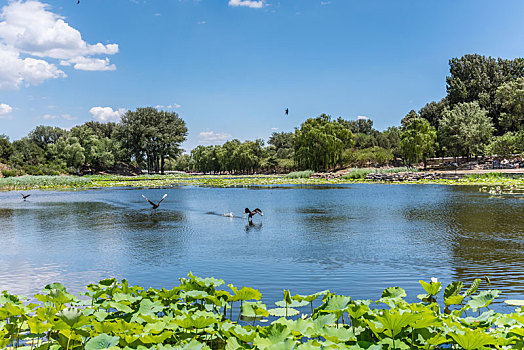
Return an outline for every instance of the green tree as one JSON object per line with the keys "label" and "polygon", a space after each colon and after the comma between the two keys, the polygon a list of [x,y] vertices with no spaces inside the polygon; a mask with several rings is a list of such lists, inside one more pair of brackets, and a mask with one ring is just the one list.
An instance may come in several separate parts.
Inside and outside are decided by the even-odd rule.
{"label": "green tree", "polygon": [[487,147],[487,152],[491,155],[500,157],[507,158],[517,153],[521,153],[523,150],[522,137],[522,133],[516,134],[518,133],[508,132],[503,135],[493,137],[493,138]]}
{"label": "green tree", "polygon": [[159,111],[151,107],[139,108],[135,111],[129,111],[122,116],[122,123],[116,134],[123,147],[127,149],[129,154],[141,165],[145,160],[147,168],[149,172],[164,172],[165,158],[170,157],[175,158],[183,152],[179,145],[186,139],[187,132],[187,128],[184,121],[174,112]]}
{"label": "green tree", "polygon": [[434,155],[436,146],[437,134],[434,127],[431,126],[427,120],[420,118],[413,118],[404,128],[401,135],[401,146],[404,159],[410,164],[420,162],[422,159],[424,164],[424,169],[426,169],[427,161],[427,157]]}
{"label": "green tree", "polygon": [[442,120],[444,110],[449,107],[449,103],[447,98],[443,98],[441,101],[437,102],[434,101],[427,104],[419,110],[419,116],[425,119],[429,122],[431,126],[438,130],[441,118]]}
{"label": "green tree", "polygon": [[468,158],[472,155],[479,155],[492,137],[494,129],[486,110],[481,108],[477,102],[471,102],[469,103],[459,103],[451,110],[448,109],[444,111],[444,115],[441,121],[439,131],[439,138],[445,152],[446,153],[453,156],[467,156]]}
{"label": "green tree", "polygon": [[332,121],[330,116],[323,114],[320,117],[307,119],[300,127],[295,130],[295,160],[299,167],[303,169],[325,170],[340,163],[342,159],[342,154],[344,150],[351,147],[353,143],[353,135],[351,131],[338,121]]}
{"label": "green tree", "polygon": [[13,151],[13,148],[9,140],[9,137],[5,135],[1,134],[0,135],[0,162],[2,162],[6,163],[10,157]]}
{"label": "green tree", "polygon": [[500,121],[499,123],[504,131],[518,131],[524,129],[524,78],[520,77],[514,81],[507,82],[499,87],[496,92],[496,102],[500,105],[501,109]]}
{"label": "green tree", "polygon": [[67,135],[68,133],[67,131],[58,127],[45,126],[41,125],[35,128],[35,129],[31,131],[28,137],[40,147],[40,148],[45,149],[48,144],[55,144],[59,138]]}
{"label": "green tree", "polygon": [[451,109],[457,104],[467,102],[478,102],[479,106],[487,111],[488,115],[497,128],[498,133],[502,134],[502,129],[498,127],[498,118],[500,114],[499,106],[496,102],[496,91],[502,84],[524,76],[524,58],[518,58],[511,60],[481,56],[477,54],[467,55],[460,58],[454,58],[450,60],[450,76],[446,77],[448,97]]}
{"label": "green tree", "polygon": [[403,130],[410,124],[412,120],[419,118],[420,118],[419,114],[414,110],[411,110],[401,121],[401,127]]}

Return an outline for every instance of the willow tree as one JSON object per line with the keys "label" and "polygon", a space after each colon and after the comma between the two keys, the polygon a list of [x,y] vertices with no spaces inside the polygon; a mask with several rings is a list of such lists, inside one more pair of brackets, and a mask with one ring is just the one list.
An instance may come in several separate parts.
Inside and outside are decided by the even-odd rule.
{"label": "willow tree", "polygon": [[164,164],[167,157],[176,157],[182,153],[180,145],[186,138],[187,132],[187,128],[184,121],[174,112],[160,111],[151,107],[139,108],[135,111],[128,111],[122,117],[121,127],[118,132],[118,137],[124,146],[128,149],[139,164],[145,160],[149,172],[159,172],[164,173]]}
{"label": "willow tree", "polygon": [[342,158],[342,154],[344,150],[351,147],[353,143],[353,135],[351,130],[338,121],[332,121],[330,116],[323,114],[316,118],[310,118],[301,124],[300,128],[295,129],[294,145],[295,149],[295,160],[298,166],[303,169],[324,170],[335,166],[341,162]]}
{"label": "willow tree", "polygon": [[420,162],[422,160],[424,164],[424,169],[426,169],[427,161],[427,157],[433,156],[435,152],[437,138],[437,134],[434,127],[433,128],[427,120],[419,117],[412,117],[404,127],[401,136],[401,144],[402,154],[409,164]]}

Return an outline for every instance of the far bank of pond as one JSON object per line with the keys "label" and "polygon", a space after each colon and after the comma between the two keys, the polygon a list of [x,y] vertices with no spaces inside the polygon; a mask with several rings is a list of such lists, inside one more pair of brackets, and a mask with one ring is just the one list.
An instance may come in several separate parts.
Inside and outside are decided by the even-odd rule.
{"label": "far bank of pond", "polygon": [[[397,184],[425,184],[497,186],[508,188],[524,188],[524,174],[499,172],[495,173],[481,172],[469,172],[457,173],[449,172],[438,175],[422,176],[418,173],[414,173],[414,176],[404,176],[400,174],[401,178],[392,181],[388,178],[375,178],[375,179],[339,177],[330,176],[305,178],[291,178],[284,175],[221,175],[179,174],[157,175],[124,176],[104,175],[76,176],[25,176],[0,178],[0,191],[80,189],[114,187],[149,187],[153,188],[177,186],[198,186],[227,188],[232,187],[266,186],[283,185],[320,185],[370,183]],[[395,174],[391,176],[399,176]]]}

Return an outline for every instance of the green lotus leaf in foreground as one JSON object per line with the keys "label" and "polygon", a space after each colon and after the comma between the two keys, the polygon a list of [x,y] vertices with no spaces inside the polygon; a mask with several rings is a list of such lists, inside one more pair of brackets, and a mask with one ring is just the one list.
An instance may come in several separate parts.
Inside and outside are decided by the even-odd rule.
{"label": "green lotus leaf in foreground", "polygon": [[86,343],[85,348],[85,350],[102,350],[109,349],[119,344],[119,337],[116,337],[110,336],[106,334],[101,334],[91,339]]}
{"label": "green lotus leaf in foreground", "polygon": [[[520,307],[513,313],[498,313],[490,309],[477,316],[470,312],[491,306],[499,294],[498,290],[478,290],[481,283],[489,283],[486,279],[476,279],[466,292],[462,292],[463,283],[453,281],[443,292],[435,280],[422,285],[430,302],[409,303],[404,289],[397,287],[387,288],[381,295],[381,301],[390,301],[389,307],[366,300],[353,300],[348,296],[332,294],[326,291],[306,296],[291,296],[288,290],[284,291],[284,300],[277,303],[285,307],[267,310],[261,299],[262,295],[258,290],[248,287],[236,288],[230,284],[231,293],[224,289],[220,280],[212,278],[200,278],[190,274],[188,278],[180,279],[180,285],[170,290],[129,286],[127,282],[108,279],[88,286],[88,301],[81,301],[57,284],[50,285],[37,297],[41,304],[28,304],[26,300],[4,291],[0,296],[0,348],[12,350],[93,350],[112,349],[143,350],[206,349],[423,349],[451,348],[476,349],[501,348],[523,348],[524,316]],[[313,313],[306,314],[290,306],[308,303],[316,305]],[[505,305],[524,306],[524,300],[506,300]],[[455,311],[448,310],[448,305],[455,305]],[[442,303],[447,307],[442,312]]]}

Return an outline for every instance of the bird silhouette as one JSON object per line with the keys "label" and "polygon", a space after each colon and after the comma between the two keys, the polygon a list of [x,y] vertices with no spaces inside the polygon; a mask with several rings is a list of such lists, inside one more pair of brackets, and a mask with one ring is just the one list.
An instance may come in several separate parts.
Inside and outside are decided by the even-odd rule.
{"label": "bird silhouette", "polygon": [[153,202],[143,195],[141,196],[143,197],[151,204],[153,209],[157,209],[160,205],[163,200],[167,197],[167,193],[166,195],[165,193],[161,200],[157,203],[155,203]]}
{"label": "bird silhouette", "polygon": [[288,115],[289,114],[289,110],[287,107],[285,110],[285,115]]}
{"label": "bird silhouette", "polygon": [[260,209],[258,208],[257,208],[252,211],[251,211],[247,208],[245,208],[245,213],[248,214],[248,220],[251,221],[253,216],[256,214],[258,214],[262,216],[264,215]]}
{"label": "bird silhouette", "polygon": [[22,192],[21,195],[24,201],[30,196],[32,195],[30,194],[24,195]]}
{"label": "bird silhouette", "polygon": [[80,4],[80,0],[77,0],[77,4]]}

